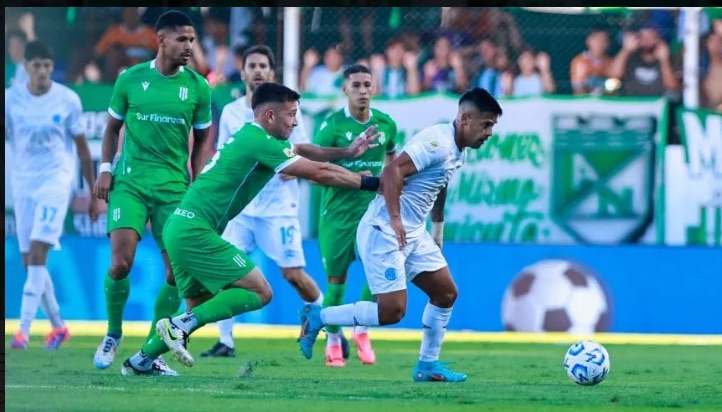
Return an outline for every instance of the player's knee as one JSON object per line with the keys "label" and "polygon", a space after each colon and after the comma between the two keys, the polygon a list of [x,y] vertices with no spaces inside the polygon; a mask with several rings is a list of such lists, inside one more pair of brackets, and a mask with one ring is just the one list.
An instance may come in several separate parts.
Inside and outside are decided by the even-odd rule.
{"label": "player's knee", "polygon": [[128,257],[120,256],[122,257],[113,257],[110,269],[110,276],[115,280],[122,280],[128,276],[131,270],[132,266],[132,260]]}
{"label": "player's knee", "polygon": [[406,306],[405,302],[393,301],[389,302],[379,303],[379,321],[380,325],[390,325],[395,324],[401,321],[404,317],[406,313]]}
{"label": "player's knee", "polygon": [[282,268],[282,274],[285,280],[293,286],[297,287],[301,285],[307,276],[302,268]]}
{"label": "player's knee", "polygon": [[263,306],[264,306],[268,305],[271,301],[273,296],[273,293],[270,287],[264,287],[255,291],[261,301]]}
{"label": "player's knee", "polygon": [[447,289],[438,291],[430,302],[434,305],[443,308],[449,308],[453,306],[458,296],[458,288],[454,285]]}

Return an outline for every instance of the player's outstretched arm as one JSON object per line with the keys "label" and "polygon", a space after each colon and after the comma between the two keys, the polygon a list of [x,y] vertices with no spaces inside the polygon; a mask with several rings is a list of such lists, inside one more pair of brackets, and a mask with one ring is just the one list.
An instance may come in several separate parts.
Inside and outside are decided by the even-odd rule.
{"label": "player's outstretched arm", "polygon": [[111,165],[114,157],[118,149],[119,134],[124,122],[109,115],[108,120],[103,136],[101,147],[101,163],[99,169],[98,177],[95,184],[94,193],[96,197],[107,201],[110,189],[111,179]]}
{"label": "player's outstretched arm", "polygon": [[330,163],[312,161],[304,158],[300,158],[280,171],[281,173],[309,180],[321,185],[344,188],[365,190],[372,191],[378,191],[380,182],[379,177],[374,177],[351,172],[344,168]]}
{"label": "player's outstretched arm", "polygon": [[416,167],[410,156],[406,152],[402,152],[399,156],[389,163],[382,171],[381,178],[382,191],[391,222],[391,226],[397,236],[397,241],[401,249],[406,245],[405,232],[401,218],[400,201],[404,178],[417,173]]}
{"label": "player's outstretched arm", "polygon": [[447,193],[447,186],[445,186],[440,190],[432,207],[431,214],[432,227],[431,228],[431,235],[435,243],[442,249],[443,243],[444,212]]}
{"label": "player's outstretched arm", "polygon": [[373,142],[380,137],[380,133],[376,133],[378,125],[373,125],[357,136],[353,143],[346,148],[334,147],[324,147],[313,144],[298,144],[294,145],[295,151],[298,155],[317,162],[328,162],[348,158],[354,158],[362,155],[366,150],[379,146]]}

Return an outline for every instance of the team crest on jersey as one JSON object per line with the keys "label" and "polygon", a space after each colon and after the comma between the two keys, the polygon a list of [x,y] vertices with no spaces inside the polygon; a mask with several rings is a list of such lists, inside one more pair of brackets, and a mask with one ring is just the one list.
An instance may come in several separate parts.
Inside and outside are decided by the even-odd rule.
{"label": "team crest on jersey", "polygon": [[385,133],[383,132],[378,132],[379,136],[378,138],[378,142],[381,146],[382,145],[384,144],[386,140],[385,137]]}
{"label": "team crest on jersey", "polygon": [[439,145],[438,141],[434,140],[431,140],[426,143],[430,150],[436,150],[439,146]]}
{"label": "team crest on jersey", "polygon": [[289,148],[285,148],[283,151],[286,156],[289,157],[293,157],[295,155],[293,151]]}
{"label": "team crest on jersey", "polygon": [[183,101],[187,100],[188,96],[188,88],[184,86],[181,86],[179,90],[179,98],[182,102]]}
{"label": "team crest on jersey", "polygon": [[345,134],[346,137],[348,141],[352,140],[353,134],[349,131],[348,130]]}

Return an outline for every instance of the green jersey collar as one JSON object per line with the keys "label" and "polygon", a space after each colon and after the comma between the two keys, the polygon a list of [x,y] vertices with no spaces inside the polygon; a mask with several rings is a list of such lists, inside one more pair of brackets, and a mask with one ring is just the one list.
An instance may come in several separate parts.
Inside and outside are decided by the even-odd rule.
{"label": "green jersey collar", "polygon": [[160,71],[157,70],[156,65],[156,59],[154,59],[150,61],[150,68],[156,70],[160,76],[168,78],[175,76],[176,74],[184,72],[184,66],[179,66],[179,68],[177,72],[175,74],[168,76],[163,75]]}

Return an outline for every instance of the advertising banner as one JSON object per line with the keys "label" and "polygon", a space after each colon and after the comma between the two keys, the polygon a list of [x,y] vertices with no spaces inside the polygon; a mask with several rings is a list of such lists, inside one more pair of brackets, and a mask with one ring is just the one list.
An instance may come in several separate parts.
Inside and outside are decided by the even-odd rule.
{"label": "advertising banner", "polygon": [[695,245],[722,246],[722,113],[701,110],[691,110],[679,109],[676,113],[677,123],[679,127],[682,145],[668,148],[665,170],[665,218],[658,223],[664,223],[665,243],[671,245]]}

